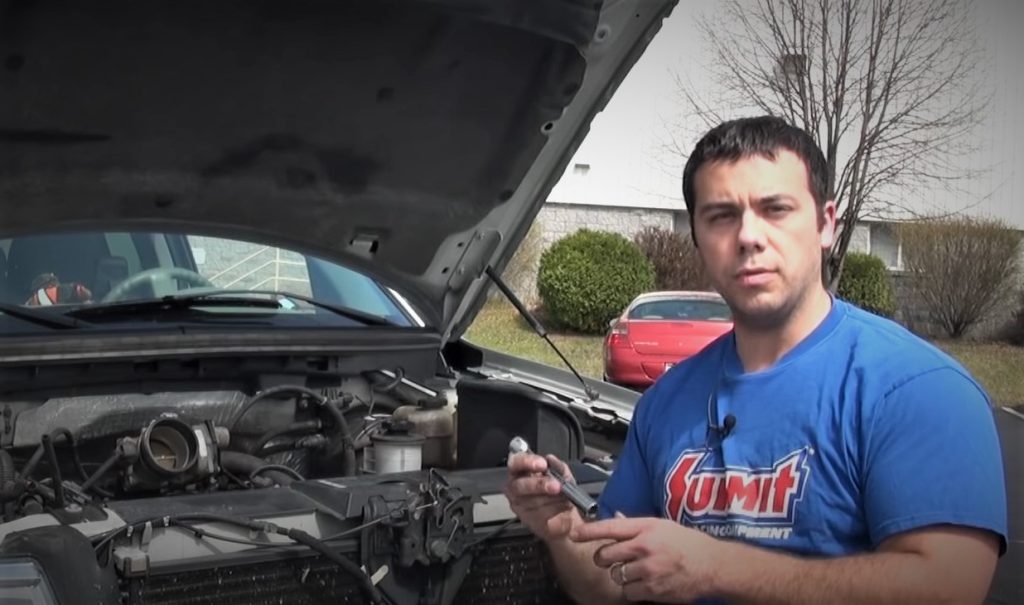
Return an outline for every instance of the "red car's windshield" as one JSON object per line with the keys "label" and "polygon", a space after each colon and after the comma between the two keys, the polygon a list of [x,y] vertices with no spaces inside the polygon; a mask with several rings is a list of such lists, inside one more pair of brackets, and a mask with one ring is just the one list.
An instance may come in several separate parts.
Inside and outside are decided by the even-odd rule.
{"label": "red car's windshield", "polygon": [[726,304],[721,301],[706,299],[688,299],[674,298],[648,301],[639,303],[631,309],[628,315],[629,319],[668,320],[695,321],[718,321],[727,322],[732,320],[731,312]]}

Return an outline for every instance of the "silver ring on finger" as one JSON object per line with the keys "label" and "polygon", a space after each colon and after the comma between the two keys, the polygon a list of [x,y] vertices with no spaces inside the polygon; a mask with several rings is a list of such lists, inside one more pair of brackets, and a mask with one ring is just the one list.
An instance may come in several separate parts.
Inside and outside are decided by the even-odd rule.
{"label": "silver ring on finger", "polygon": [[625,585],[628,581],[625,570],[626,564],[625,562],[618,562],[613,564],[610,570],[613,581],[620,585]]}

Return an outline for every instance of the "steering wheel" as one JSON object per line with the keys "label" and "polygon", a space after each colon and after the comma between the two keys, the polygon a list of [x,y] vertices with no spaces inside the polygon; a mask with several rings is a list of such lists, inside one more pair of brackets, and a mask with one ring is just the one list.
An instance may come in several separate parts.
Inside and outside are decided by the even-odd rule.
{"label": "steering wheel", "polygon": [[103,297],[101,302],[115,302],[123,299],[134,290],[147,284],[151,286],[155,283],[162,280],[167,281],[173,280],[184,281],[191,287],[206,287],[213,288],[214,286],[208,279],[193,271],[177,267],[159,267],[139,272],[130,276],[115,286]]}

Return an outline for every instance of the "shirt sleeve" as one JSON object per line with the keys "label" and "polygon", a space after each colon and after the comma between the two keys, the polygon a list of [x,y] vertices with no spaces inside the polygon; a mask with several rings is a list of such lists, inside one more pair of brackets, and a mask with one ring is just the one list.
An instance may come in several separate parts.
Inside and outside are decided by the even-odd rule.
{"label": "shirt sleeve", "polygon": [[649,409],[654,402],[652,397],[657,390],[651,389],[638,401],[621,451],[611,476],[598,500],[599,507],[598,518],[603,519],[612,518],[617,511],[628,517],[646,517],[657,516],[658,512],[651,489],[651,477],[645,455],[644,440],[649,431],[648,423]]}
{"label": "shirt sleeve", "polygon": [[1008,532],[1006,491],[1000,444],[988,398],[975,382],[955,368],[943,368],[923,373],[896,387],[878,401],[871,415],[863,472],[865,514],[871,540],[875,546],[894,534],[935,524],[950,524],[990,530],[1001,538],[1000,553],[1005,552]]}

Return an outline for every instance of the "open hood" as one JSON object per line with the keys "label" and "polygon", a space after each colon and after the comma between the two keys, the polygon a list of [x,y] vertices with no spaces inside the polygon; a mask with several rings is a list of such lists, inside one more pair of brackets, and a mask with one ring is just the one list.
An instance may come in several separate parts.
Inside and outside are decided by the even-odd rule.
{"label": "open hood", "polygon": [[592,0],[438,0],[407,2],[384,0],[106,1],[79,3],[38,0],[0,0],[0,237],[56,228],[201,228],[213,235],[234,236],[299,250],[357,267],[404,294],[446,339],[460,335],[481,305],[486,287],[485,266],[504,267],[599,111],[660,26],[674,2],[658,0],[599,2]]}

